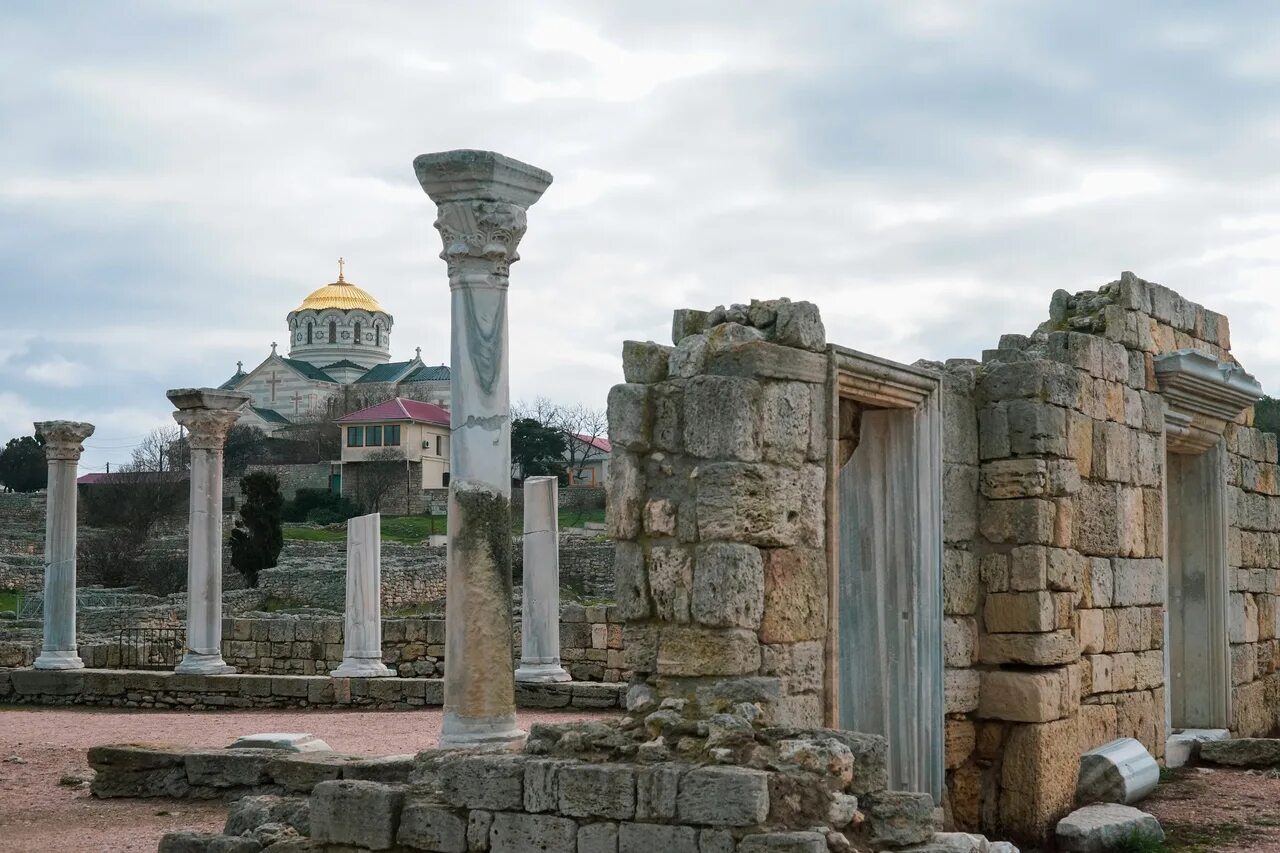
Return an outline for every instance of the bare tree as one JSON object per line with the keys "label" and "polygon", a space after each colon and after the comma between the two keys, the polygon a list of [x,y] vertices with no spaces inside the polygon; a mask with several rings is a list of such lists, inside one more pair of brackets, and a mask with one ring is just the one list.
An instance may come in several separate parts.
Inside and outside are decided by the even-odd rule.
{"label": "bare tree", "polygon": [[382,501],[386,498],[393,488],[404,483],[409,475],[404,454],[400,449],[386,448],[370,454],[362,461],[344,466],[356,480],[354,490],[357,500],[367,513],[378,512]]}
{"label": "bare tree", "polygon": [[521,400],[512,407],[512,419],[528,418],[560,432],[566,439],[565,466],[570,485],[580,479],[583,472],[589,465],[608,456],[598,445],[599,440],[607,438],[607,416],[605,411],[580,403],[569,405],[555,403],[545,397],[537,397],[531,404]]}

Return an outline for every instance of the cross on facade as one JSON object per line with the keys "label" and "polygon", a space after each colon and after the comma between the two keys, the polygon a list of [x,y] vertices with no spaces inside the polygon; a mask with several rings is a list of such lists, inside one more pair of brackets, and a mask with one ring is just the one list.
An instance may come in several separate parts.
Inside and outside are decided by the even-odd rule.
{"label": "cross on facade", "polygon": [[276,387],[280,381],[277,377],[276,371],[271,371],[271,378],[265,382],[270,386],[271,392],[271,401],[276,402]]}
{"label": "cross on facade", "polygon": [[299,391],[295,391],[295,393],[293,397],[294,409],[295,414],[298,414],[300,410],[301,395]]}

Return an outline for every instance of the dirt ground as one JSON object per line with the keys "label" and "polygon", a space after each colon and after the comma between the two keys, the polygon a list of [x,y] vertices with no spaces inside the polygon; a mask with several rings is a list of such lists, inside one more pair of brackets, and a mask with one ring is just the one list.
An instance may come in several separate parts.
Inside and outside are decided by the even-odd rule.
{"label": "dirt ground", "polygon": [[1166,772],[1155,793],[1137,806],[1156,816],[1166,833],[1166,850],[1181,853],[1280,853],[1280,771],[1272,770],[1259,771],[1225,768],[1192,767]]}
{"label": "dirt ground", "polygon": [[[0,850],[4,853],[54,853],[58,851],[145,851],[153,853],[163,833],[180,829],[220,830],[226,815],[226,805],[219,802],[159,799],[145,800],[98,800],[90,797],[87,787],[59,783],[65,776],[89,777],[86,750],[93,745],[118,742],[143,741],[221,748],[242,734],[277,731],[313,732],[338,752],[373,755],[411,753],[435,745],[442,719],[440,709],[401,711],[332,711],[152,712],[97,709],[33,709],[0,707]],[[586,712],[520,712],[519,725],[602,716]]]}

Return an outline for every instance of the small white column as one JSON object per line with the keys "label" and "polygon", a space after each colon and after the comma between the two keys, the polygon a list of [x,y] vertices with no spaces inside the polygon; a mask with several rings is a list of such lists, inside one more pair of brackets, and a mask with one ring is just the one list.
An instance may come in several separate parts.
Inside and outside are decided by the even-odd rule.
{"label": "small white column", "polygon": [[169,390],[166,395],[178,410],[173,413],[175,420],[188,431],[190,450],[190,487],[186,654],[174,670],[179,673],[202,674],[234,673],[234,667],[226,664],[221,653],[222,605],[222,480],[223,452],[226,436],[250,398],[248,394],[204,388]]}
{"label": "small white column", "polygon": [[536,202],[553,179],[547,172],[493,152],[464,150],[420,155],[413,163],[420,185],[439,208],[435,225],[441,236],[451,292],[451,420],[444,697],[441,746],[459,747],[517,743],[525,734],[516,727],[512,637],[510,541],[510,420],[507,294],[510,264],[519,259],[517,247],[526,230],[526,209]]}
{"label": "small white column", "polygon": [[94,433],[94,426],[87,423],[63,421],[35,422],[35,430],[44,440],[48,469],[42,652],[34,663],[35,668],[49,670],[81,669],[84,665],[78,654],[76,631],[77,469],[82,450],[81,442]]}
{"label": "small white column", "polygon": [[347,562],[344,641],[344,656],[341,665],[330,673],[335,677],[382,677],[395,675],[393,671],[383,664],[381,645],[382,637],[380,599],[380,512],[347,520]]}
{"label": "small white column", "polygon": [[526,683],[566,682],[571,680],[570,674],[562,668],[560,657],[559,621],[558,508],[558,482],[555,476],[528,477],[524,482],[522,637],[522,654],[519,668],[515,671],[515,681]]}

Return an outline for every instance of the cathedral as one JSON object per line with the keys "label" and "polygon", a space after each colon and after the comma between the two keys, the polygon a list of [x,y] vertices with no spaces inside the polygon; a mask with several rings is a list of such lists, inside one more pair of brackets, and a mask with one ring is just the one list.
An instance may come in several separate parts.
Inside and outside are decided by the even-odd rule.
{"label": "cathedral", "polygon": [[450,374],[448,365],[426,365],[421,359],[421,348],[411,360],[392,362],[390,352],[393,317],[367,291],[345,280],[343,262],[340,258],[338,279],[312,292],[286,318],[289,334],[288,357],[280,355],[273,341],[270,355],[256,367],[246,372],[239,361],[236,373],[219,387],[251,394],[251,400],[238,423],[256,427],[269,435],[277,435],[293,424],[337,417],[398,396],[449,408]]}

